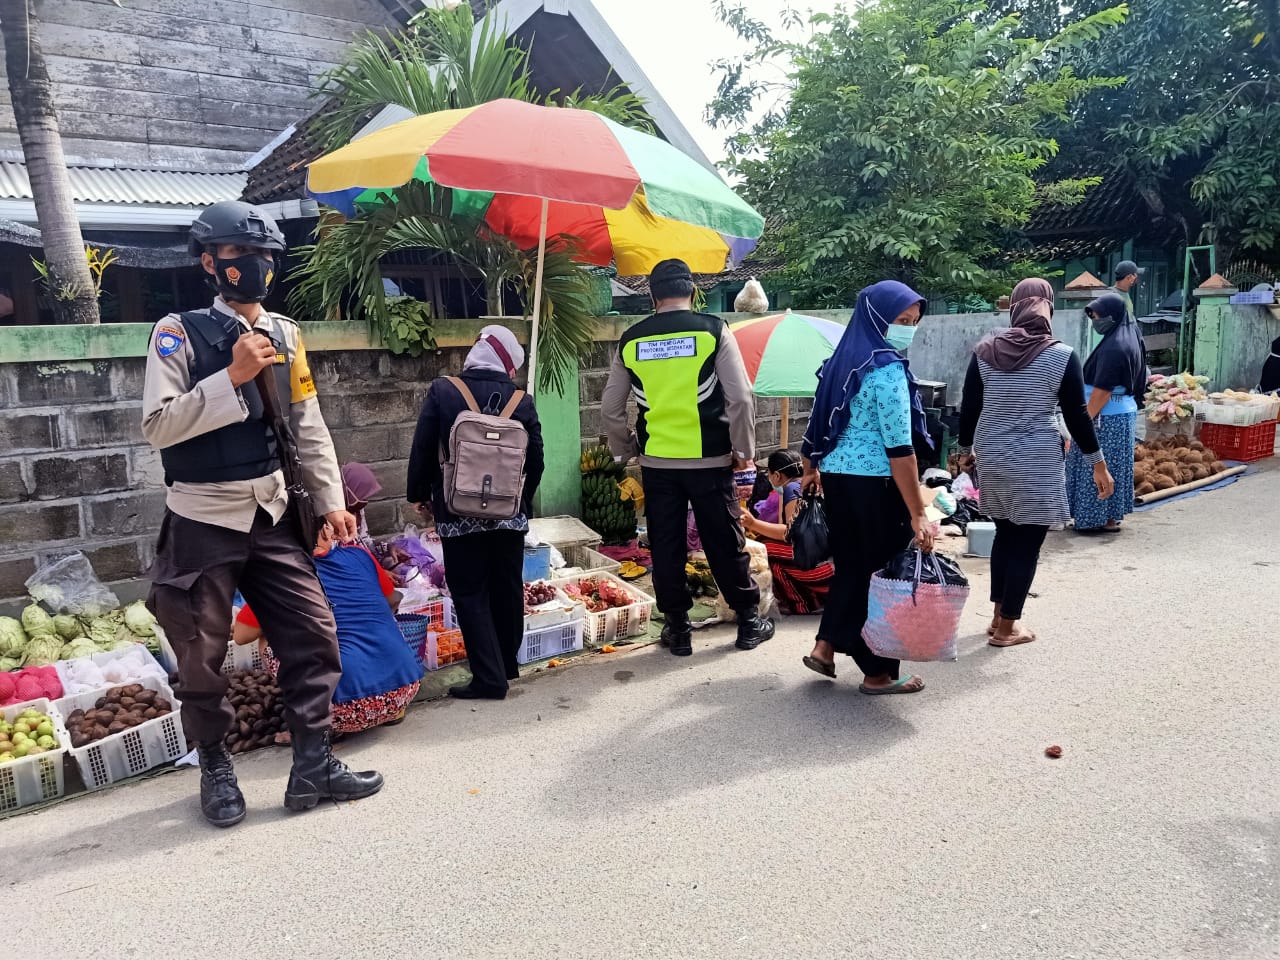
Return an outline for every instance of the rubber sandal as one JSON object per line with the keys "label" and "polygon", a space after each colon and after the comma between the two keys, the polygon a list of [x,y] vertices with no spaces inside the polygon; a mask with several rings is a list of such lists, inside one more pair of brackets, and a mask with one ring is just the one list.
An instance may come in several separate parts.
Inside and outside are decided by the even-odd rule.
{"label": "rubber sandal", "polygon": [[913,689],[904,689],[912,680],[916,679],[916,675],[910,674],[905,677],[900,678],[890,685],[883,687],[869,687],[865,684],[860,684],[859,689],[863,694],[874,695],[909,694],[922,691],[925,687],[922,679],[920,687]]}
{"label": "rubber sandal", "polygon": [[1037,638],[1034,633],[1029,633],[1022,636],[1003,640],[993,635],[989,641],[989,645],[1000,648],[1007,648],[1035,641]]}
{"label": "rubber sandal", "polygon": [[828,663],[810,655],[805,655],[802,660],[803,664],[809,669],[825,677],[832,679],[836,679],[837,675],[834,663]]}

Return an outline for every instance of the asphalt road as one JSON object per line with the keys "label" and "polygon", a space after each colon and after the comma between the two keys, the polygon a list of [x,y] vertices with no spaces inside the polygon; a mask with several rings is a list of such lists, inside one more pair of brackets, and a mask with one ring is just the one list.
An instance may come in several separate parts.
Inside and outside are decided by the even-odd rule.
{"label": "asphalt road", "polygon": [[[970,603],[959,663],[922,665],[929,689],[917,696],[862,697],[850,663],[833,684],[802,669],[814,623],[793,619],[759,651],[735,652],[727,629],[700,634],[694,658],[678,661],[655,646],[529,677],[504,704],[443,702],[414,709],[404,725],[350,741],[340,749],[347,761],[384,770],[389,784],[377,798],[292,816],[280,807],[289,759],[283,750],[258,752],[237,764],[251,814],[241,827],[218,832],[199,821],[195,772],[174,773],[0,823],[0,892],[8,907],[0,956],[7,958],[483,958],[905,958],[911,960],[1280,958],[1280,731],[1277,609],[1280,602],[1280,470],[1271,469],[1228,488],[1132,518],[1120,538],[1051,537],[1027,616],[1040,641],[1003,651],[985,645],[985,603]],[[972,563],[975,598],[985,597],[986,575]],[[1044,757],[1048,744],[1063,746],[1062,760]]]}

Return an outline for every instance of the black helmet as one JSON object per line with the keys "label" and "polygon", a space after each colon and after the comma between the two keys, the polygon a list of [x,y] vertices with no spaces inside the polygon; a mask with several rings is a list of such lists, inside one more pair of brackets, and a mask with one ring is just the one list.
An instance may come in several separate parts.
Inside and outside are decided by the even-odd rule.
{"label": "black helmet", "polygon": [[234,243],[282,252],[286,249],[285,237],[273,218],[258,208],[242,201],[230,200],[217,203],[203,211],[191,225],[189,237],[189,253],[198,259],[209,246],[227,243]]}

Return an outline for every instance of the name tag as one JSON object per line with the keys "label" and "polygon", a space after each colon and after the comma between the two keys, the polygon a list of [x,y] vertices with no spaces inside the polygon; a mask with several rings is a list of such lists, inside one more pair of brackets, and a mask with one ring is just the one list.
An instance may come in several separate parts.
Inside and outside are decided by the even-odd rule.
{"label": "name tag", "polygon": [[275,360],[275,363],[279,365],[287,363],[287,358],[285,354],[281,353],[277,353]]}
{"label": "name tag", "polygon": [[636,344],[636,357],[638,361],[660,360],[687,357],[692,357],[696,355],[696,337],[678,337],[669,339],[640,342]]}
{"label": "name tag", "polygon": [[494,432],[487,432],[485,436],[487,440],[500,440],[501,438],[500,433]]}

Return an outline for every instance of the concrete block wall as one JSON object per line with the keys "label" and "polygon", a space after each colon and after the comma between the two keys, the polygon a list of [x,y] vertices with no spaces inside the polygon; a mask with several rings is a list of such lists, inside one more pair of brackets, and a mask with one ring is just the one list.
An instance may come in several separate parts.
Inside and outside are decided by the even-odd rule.
{"label": "concrete block wall", "polygon": [[[88,556],[100,578],[107,582],[142,577],[153,559],[154,542],[164,510],[163,472],[158,454],[143,439],[140,425],[144,356],[121,356],[87,360],[0,362],[0,599],[22,596],[25,581],[40,563],[80,549]],[[341,462],[356,460],[370,464],[384,489],[368,511],[370,526],[377,534],[400,528],[416,516],[404,502],[408,455],[422,402],[431,379],[460,371],[467,348],[455,345],[419,358],[393,356],[382,349],[318,349],[308,351],[324,411]]]}

